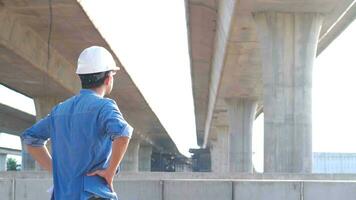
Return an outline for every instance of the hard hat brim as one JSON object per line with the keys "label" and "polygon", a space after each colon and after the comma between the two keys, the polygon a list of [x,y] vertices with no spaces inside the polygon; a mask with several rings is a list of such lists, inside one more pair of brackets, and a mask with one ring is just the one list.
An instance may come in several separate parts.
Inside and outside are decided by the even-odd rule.
{"label": "hard hat brim", "polygon": [[113,69],[115,71],[119,71],[120,69],[120,67],[116,66],[114,66]]}

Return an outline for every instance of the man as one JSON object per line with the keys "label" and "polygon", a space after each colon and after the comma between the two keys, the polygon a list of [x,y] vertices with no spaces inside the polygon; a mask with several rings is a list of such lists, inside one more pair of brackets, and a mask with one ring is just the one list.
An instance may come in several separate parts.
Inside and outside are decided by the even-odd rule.
{"label": "man", "polygon": [[[104,47],[93,46],[84,50],[80,55],[78,60],[77,73],[81,79],[82,89],[79,94],[70,98],[54,107],[47,117],[38,122],[22,134],[22,138],[27,147],[28,151],[37,162],[45,169],[53,174],[54,189],[51,199],[60,200],[114,199],[118,199],[113,189],[113,178],[122,159],[127,148],[133,129],[124,119],[115,102],[116,101],[103,97],[112,91],[114,76],[119,69],[115,64],[113,57]],[[45,145],[47,139],[51,139],[52,151],[52,159]]]}

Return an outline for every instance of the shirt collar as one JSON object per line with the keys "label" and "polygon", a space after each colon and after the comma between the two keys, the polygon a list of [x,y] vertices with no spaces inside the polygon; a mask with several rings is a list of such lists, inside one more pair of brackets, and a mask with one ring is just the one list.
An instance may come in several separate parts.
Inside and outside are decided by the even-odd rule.
{"label": "shirt collar", "polygon": [[90,89],[81,89],[80,92],[80,94],[89,94],[99,96],[101,95],[99,95],[94,91]]}

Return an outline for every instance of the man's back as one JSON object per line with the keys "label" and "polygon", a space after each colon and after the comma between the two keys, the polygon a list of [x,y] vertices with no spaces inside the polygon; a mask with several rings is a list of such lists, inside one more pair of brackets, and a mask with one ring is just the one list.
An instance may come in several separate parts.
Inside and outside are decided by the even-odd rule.
{"label": "man's back", "polygon": [[[102,178],[97,176],[93,177],[86,176],[87,173],[100,169],[104,169],[108,166],[111,152],[113,137],[130,136],[132,128],[126,123],[113,100],[101,97],[91,90],[82,89],[79,94],[54,107],[51,113],[40,122],[38,126],[34,126],[34,132],[42,132],[44,141],[49,136],[51,140],[52,150],[54,189],[54,193],[55,199],[85,199],[93,194],[109,198],[115,198],[116,194],[110,191],[109,187]],[[24,137],[26,140],[26,131]]]}
{"label": "man's back", "polygon": [[[133,131],[133,128],[125,121],[118,108],[115,101],[103,97],[110,94],[113,88],[114,82],[114,76],[120,69],[116,64],[114,59],[110,52],[104,48],[99,46],[92,46],[83,50],[79,56],[76,71],[81,81],[82,89],[79,94],[54,107],[49,115],[36,123],[22,134],[22,139],[28,151],[35,160],[45,169],[53,173],[54,189],[54,199],[59,200],[77,199],[84,200],[94,197],[99,197],[103,199],[117,199],[115,192],[113,192],[113,179],[126,150]],[[52,145],[52,158],[48,151],[45,145],[48,139],[51,139]]]}

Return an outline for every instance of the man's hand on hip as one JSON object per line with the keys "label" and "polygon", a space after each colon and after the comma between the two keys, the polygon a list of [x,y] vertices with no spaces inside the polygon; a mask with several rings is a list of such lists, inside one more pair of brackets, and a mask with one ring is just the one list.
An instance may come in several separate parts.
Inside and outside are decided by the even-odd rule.
{"label": "man's hand on hip", "polygon": [[102,170],[97,170],[91,173],[88,173],[87,176],[93,176],[97,175],[105,179],[110,188],[112,192],[114,192],[113,185],[113,181],[115,173],[110,170],[106,169]]}

